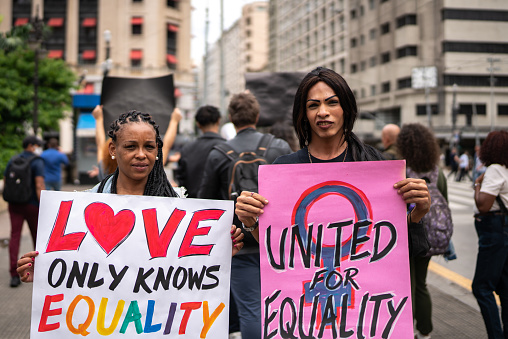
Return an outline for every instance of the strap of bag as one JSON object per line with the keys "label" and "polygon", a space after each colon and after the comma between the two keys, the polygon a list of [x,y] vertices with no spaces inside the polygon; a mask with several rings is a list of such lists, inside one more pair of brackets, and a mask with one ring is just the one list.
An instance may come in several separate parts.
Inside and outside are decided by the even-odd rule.
{"label": "strap of bag", "polygon": [[226,156],[229,160],[233,161],[240,156],[238,154],[235,150],[225,143],[221,143],[214,146],[215,147],[213,148],[218,150]]}
{"label": "strap of bag", "polygon": [[267,152],[272,141],[273,141],[274,137],[272,134],[266,133],[268,134],[264,134],[262,138],[260,140],[257,147],[256,152],[257,155],[260,156],[266,157]]}
{"label": "strap of bag", "polygon": [[499,195],[496,198],[496,200],[498,203],[500,207],[501,212],[504,214],[508,214],[508,211],[502,200]]}
{"label": "strap of bag", "polygon": [[113,173],[111,174],[110,174],[103,179],[100,183],[98,188],[97,193],[103,193],[104,188],[106,184],[110,177],[111,177],[115,174]]}

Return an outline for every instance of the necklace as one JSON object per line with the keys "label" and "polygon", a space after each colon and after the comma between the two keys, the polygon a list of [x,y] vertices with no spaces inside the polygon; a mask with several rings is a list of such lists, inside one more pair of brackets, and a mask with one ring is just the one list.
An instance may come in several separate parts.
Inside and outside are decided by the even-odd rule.
{"label": "necklace", "polygon": [[[311,157],[310,149],[309,148],[311,147],[307,146],[308,156],[310,164],[311,163],[313,163]],[[348,145],[346,145],[346,147],[343,160],[342,162],[345,162],[346,156],[347,158]]]}

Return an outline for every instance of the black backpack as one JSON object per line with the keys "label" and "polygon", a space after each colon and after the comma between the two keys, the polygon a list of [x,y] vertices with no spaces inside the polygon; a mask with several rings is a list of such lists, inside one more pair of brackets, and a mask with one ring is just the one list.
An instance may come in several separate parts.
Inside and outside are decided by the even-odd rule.
{"label": "black backpack", "polygon": [[266,155],[269,146],[274,138],[274,136],[270,134],[264,134],[254,151],[249,151],[238,154],[233,148],[226,143],[219,144],[213,147],[227,156],[231,160],[228,173],[229,182],[228,193],[229,199],[236,201],[236,198],[240,195],[242,191],[258,192],[258,169],[260,165],[267,164]]}
{"label": "black backpack", "polygon": [[33,193],[33,182],[31,166],[32,161],[41,157],[38,156],[24,157],[19,155],[12,158],[5,172],[5,184],[3,192],[3,196],[4,200],[10,203],[28,203]]}

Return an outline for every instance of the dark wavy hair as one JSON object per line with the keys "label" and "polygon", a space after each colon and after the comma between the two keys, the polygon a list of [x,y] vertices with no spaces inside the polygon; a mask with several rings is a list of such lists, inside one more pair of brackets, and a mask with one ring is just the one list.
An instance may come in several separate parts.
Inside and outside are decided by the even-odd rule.
{"label": "dark wavy hair", "polygon": [[295,95],[293,109],[293,125],[299,141],[300,147],[304,147],[306,139],[310,144],[311,140],[310,125],[306,115],[306,104],[308,93],[313,86],[321,81],[327,84],[335,93],[339,97],[339,102],[344,112],[344,123],[343,127],[344,141],[350,139],[351,133],[358,114],[356,101],[353,93],[345,79],[334,71],[323,67],[318,67],[306,75],[301,82]]}
{"label": "dark wavy hair", "polygon": [[493,131],[489,133],[484,141],[481,146],[480,151],[480,159],[486,166],[490,166],[492,164],[498,164],[503,165],[508,168],[508,131],[503,130],[499,131]]}
{"label": "dark wavy hair", "polygon": [[432,131],[424,125],[417,123],[403,124],[397,139],[397,147],[403,159],[405,159],[408,167],[417,172],[422,173],[433,170],[438,164],[440,151],[437,141]]}
{"label": "dark wavy hair", "polygon": [[250,125],[256,124],[259,116],[260,110],[260,106],[256,98],[252,93],[248,92],[243,92],[234,95],[231,99],[228,108],[228,112],[230,116],[230,119],[234,126],[238,128],[244,127]]}
{"label": "dark wavy hair", "polygon": [[[148,177],[144,192],[144,195],[151,196],[178,197],[176,193],[170,184],[163,167],[162,158],[163,160],[162,149],[163,143],[159,133],[159,127],[152,118],[150,114],[133,110],[126,113],[121,114],[119,118],[112,123],[108,132],[109,136],[113,142],[117,142],[117,136],[121,131],[121,126],[130,123],[146,123],[153,127],[156,133],[156,141],[158,148],[157,159]],[[111,193],[117,194],[116,185],[119,172],[118,167],[115,172],[105,178],[101,184],[105,183],[111,176],[113,176],[111,188]]]}

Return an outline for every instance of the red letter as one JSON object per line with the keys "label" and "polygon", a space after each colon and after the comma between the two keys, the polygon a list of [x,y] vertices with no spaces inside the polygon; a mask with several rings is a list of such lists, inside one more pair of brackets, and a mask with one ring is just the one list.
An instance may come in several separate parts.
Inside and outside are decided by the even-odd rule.
{"label": "red letter", "polygon": [[46,251],[47,252],[70,250],[77,250],[83,239],[86,233],[84,232],[78,232],[65,235],[64,234],[71,208],[72,204],[72,201],[62,201],[59,210],[57,218],[50,237]]}
{"label": "red letter", "polygon": [[188,302],[186,303],[182,303],[181,306],[181,310],[185,310],[179,330],[179,334],[185,334],[187,324],[192,310],[199,309],[201,306],[201,302]]}
{"label": "red letter", "polygon": [[181,257],[193,255],[208,255],[213,247],[213,245],[192,245],[192,241],[195,236],[208,234],[211,227],[204,227],[198,228],[199,222],[205,220],[217,220],[221,217],[224,212],[223,210],[204,210],[195,212],[193,216],[181,245],[178,256]]}
{"label": "red letter", "polygon": [[52,302],[58,302],[62,301],[64,297],[63,294],[59,294],[55,295],[46,295],[39,326],[38,331],[43,332],[55,330],[60,327],[60,323],[47,324],[48,316],[54,316],[62,314],[62,308],[59,308],[51,310],[49,309]]}
{"label": "red letter", "polygon": [[145,230],[149,249],[152,258],[159,257],[165,257],[167,253],[167,250],[173,236],[181,221],[187,212],[176,209],[174,210],[161,233],[159,234],[156,212],[156,209],[148,209],[142,211],[145,226]]}

